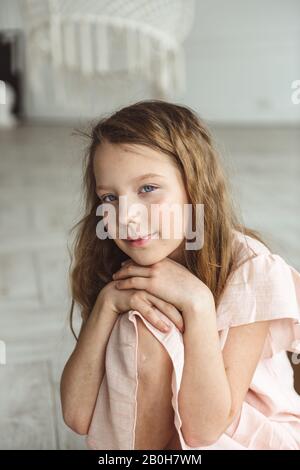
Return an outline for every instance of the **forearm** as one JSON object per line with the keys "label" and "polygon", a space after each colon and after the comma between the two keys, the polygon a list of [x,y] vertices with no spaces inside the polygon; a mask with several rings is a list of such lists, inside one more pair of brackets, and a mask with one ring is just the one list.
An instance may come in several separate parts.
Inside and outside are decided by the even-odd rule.
{"label": "forearm", "polygon": [[224,365],[222,353],[219,343],[219,339],[216,322],[216,316],[214,308],[209,308],[205,312],[192,309],[185,315],[185,331],[183,335],[185,358],[181,385],[179,395],[179,408],[183,423],[182,428],[183,434],[191,446],[201,446],[209,445],[217,439],[229,417],[231,406],[231,393]]}
{"label": "forearm", "polygon": [[86,434],[92,415],[100,385],[102,381],[105,371],[105,355],[107,343],[116,320],[118,316],[107,305],[103,305],[96,302],[94,307],[86,323],[82,328],[75,348],[68,360],[65,366],[62,374],[60,387],[63,416],[67,425],[80,434]]}

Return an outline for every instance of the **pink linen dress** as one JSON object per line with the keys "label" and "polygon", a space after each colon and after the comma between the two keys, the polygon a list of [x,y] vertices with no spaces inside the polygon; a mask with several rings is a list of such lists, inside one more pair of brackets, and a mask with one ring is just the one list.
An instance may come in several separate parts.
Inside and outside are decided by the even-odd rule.
{"label": "pink linen dress", "polygon": [[185,441],[181,429],[182,422],[178,407],[178,396],[184,364],[184,350],[182,333],[167,318],[163,313],[158,312],[162,319],[171,324],[171,331],[164,333],[153,326],[135,309],[119,316],[115,324],[107,345],[105,368],[106,372],[100,387],[86,440],[88,449],[107,450],[121,450],[134,449],[138,383],[137,372],[138,336],[136,316],[140,317],[146,326],[159,341],[163,344],[173,363],[172,382],[172,404],[174,411],[174,423],[183,450],[277,449],[284,450],[300,450],[300,396],[296,393],[293,383],[293,369],[285,351],[290,351],[300,354],[300,274],[277,254],[273,254],[265,245],[251,237],[234,230],[234,255],[238,261],[235,270],[230,273],[217,308],[217,325],[221,348],[223,350],[230,327],[265,320],[271,320],[269,330],[261,356],[239,414],[214,445],[203,447],[189,447]]}

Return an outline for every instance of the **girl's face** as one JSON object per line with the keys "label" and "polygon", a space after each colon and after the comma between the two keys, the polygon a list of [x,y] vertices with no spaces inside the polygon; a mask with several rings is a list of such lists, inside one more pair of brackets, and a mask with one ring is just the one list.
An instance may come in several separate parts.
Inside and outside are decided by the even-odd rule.
{"label": "girl's face", "polygon": [[[184,264],[183,252],[185,243],[184,226],[183,218],[176,216],[177,210],[183,217],[183,210],[184,204],[188,204],[188,199],[181,174],[170,157],[165,154],[143,145],[129,144],[114,144],[106,141],[95,151],[94,166],[94,171],[96,182],[96,190],[101,202],[105,203],[115,209],[116,220],[109,216],[107,224],[107,231],[120,249],[139,265],[151,265],[167,257]],[[145,237],[151,233],[151,237],[147,240],[134,242],[127,240],[127,236],[134,239]],[[175,219],[176,229],[174,224]]]}

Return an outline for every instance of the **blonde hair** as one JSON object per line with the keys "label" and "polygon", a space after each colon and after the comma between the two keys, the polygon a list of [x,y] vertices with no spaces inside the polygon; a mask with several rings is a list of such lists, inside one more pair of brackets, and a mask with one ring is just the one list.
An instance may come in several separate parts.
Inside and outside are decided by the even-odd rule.
{"label": "blonde hair", "polygon": [[199,250],[183,250],[187,268],[207,285],[212,292],[217,305],[229,274],[234,264],[232,246],[233,228],[264,243],[259,233],[246,227],[240,223],[229,190],[229,182],[207,127],[197,114],[188,107],[159,100],[145,100],[122,108],[111,115],[104,117],[92,128],[91,132],[79,132],[90,139],[84,162],[83,190],[85,203],[85,216],[73,226],[70,232],[77,229],[73,247],[69,272],[72,300],[70,312],[70,327],[77,340],[72,324],[73,310],[76,301],[80,307],[82,314],[86,316],[91,312],[100,291],[112,278],[112,274],[120,267],[120,263],[127,257],[110,238],[101,241],[96,234],[96,226],[99,221],[96,210],[100,203],[97,195],[93,167],[93,160],[96,148],[105,140],[115,144],[137,144],[144,145],[169,155],[177,165],[182,175],[189,201],[192,205],[194,214],[196,204],[204,204],[204,246]]}

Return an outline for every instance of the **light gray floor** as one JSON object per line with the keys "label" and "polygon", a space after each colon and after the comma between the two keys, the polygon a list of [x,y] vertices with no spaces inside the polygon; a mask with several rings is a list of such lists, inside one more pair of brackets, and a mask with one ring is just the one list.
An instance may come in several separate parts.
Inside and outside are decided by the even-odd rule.
{"label": "light gray floor", "polygon": [[[82,139],[71,136],[71,128],[59,126],[26,125],[13,130],[0,132],[0,328],[0,340],[5,341],[7,350],[7,364],[0,366],[0,449],[78,449],[85,448],[82,437],[76,435],[65,426],[61,417],[59,394],[59,381],[62,368],[74,345],[68,326],[67,317],[70,304],[70,297],[67,286],[69,259],[67,250],[68,230],[77,219],[81,202],[80,185],[81,160],[83,149]],[[233,189],[245,223],[261,231],[287,261],[300,271],[300,252],[299,248],[300,224],[299,216],[300,194],[300,129],[223,128],[215,127],[214,132],[225,160],[226,166],[233,179]]]}

